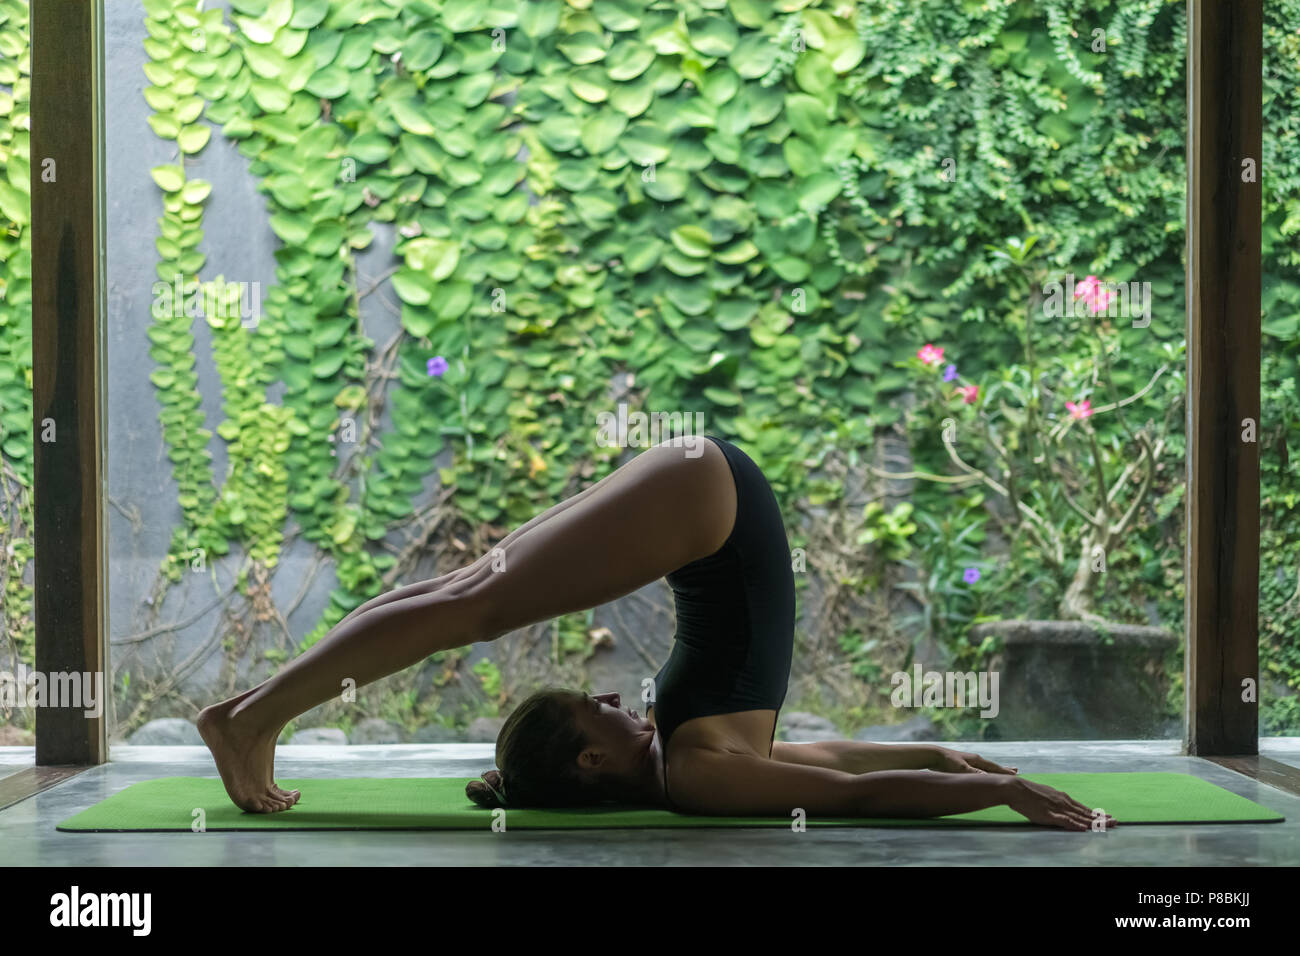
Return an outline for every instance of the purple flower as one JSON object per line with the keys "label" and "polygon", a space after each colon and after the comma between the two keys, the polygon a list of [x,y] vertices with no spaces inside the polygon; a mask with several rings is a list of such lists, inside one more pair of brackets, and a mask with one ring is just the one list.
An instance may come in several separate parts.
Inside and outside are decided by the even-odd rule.
{"label": "purple flower", "polygon": [[436,356],[429,359],[427,365],[427,374],[431,376],[437,376],[439,377],[445,373],[449,367],[447,362],[443,356]]}
{"label": "purple flower", "polygon": [[980,572],[975,566],[966,568],[962,579],[968,584],[972,584],[976,582],[980,579]]}
{"label": "purple flower", "polygon": [[957,378],[957,372],[955,364],[949,364],[946,368],[942,379],[946,382],[951,382]]}

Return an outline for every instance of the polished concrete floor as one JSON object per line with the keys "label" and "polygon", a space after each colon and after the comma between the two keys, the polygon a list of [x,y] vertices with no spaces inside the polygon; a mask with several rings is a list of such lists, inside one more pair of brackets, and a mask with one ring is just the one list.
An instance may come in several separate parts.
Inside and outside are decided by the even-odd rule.
{"label": "polished concrete floor", "polygon": [[[1281,824],[1170,825],[1121,827],[1106,834],[1009,827],[992,829],[812,829],[796,834],[784,829],[609,831],[410,832],[160,833],[59,833],[54,825],[133,783],[161,776],[217,776],[209,754],[198,747],[115,747],[110,761],[0,812],[0,865],[85,866],[179,865],[190,866],[415,865],[754,865],[935,865],[1192,866],[1300,864],[1300,798],[1196,758],[1181,756],[1179,742],[1105,742],[946,743],[954,749],[972,750],[1027,772],[1171,771],[1195,774],[1287,816]],[[493,765],[492,744],[279,748],[277,768],[280,777],[427,776],[476,776]],[[1300,768],[1300,737],[1261,741],[1261,754]],[[0,775],[32,764],[32,748],[0,748]]]}

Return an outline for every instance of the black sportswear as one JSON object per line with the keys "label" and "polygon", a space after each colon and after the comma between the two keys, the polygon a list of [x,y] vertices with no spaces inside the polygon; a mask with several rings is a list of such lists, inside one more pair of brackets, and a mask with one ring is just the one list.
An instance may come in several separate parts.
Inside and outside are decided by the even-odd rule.
{"label": "black sportswear", "polygon": [[729,537],[718,550],[665,576],[673,592],[676,611],[676,631],[670,657],[655,676],[653,710],[665,760],[669,740],[676,729],[692,718],[768,708],[779,712],[785,698],[792,657],[795,593],[789,546],[777,500],[761,469],[742,451],[728,440],[708,436],[725,454],[734,479],[737,500],[735,522]]}

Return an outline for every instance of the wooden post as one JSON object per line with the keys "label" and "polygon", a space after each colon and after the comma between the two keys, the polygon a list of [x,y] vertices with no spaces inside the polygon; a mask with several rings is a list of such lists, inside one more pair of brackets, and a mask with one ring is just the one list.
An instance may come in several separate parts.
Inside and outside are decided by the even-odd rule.
{"label": "wooden post", "polygon": [[42,0],[31,5],[31,202],[33,399],[34,425],[35,665],[53,689],[58,674],[68,677],[64,692],[88,679],[99,698],[99,715],[87,717],[84,701],[51,700],[36,709],[36,764],[45,766],[101,763],[107,759],[106,591],[105,587],[103,378],[105,347],[101,327],[107,304],[103,252],[103,0]]}
{"label": "wooden post", "polygon": [[[1262,0],[1188,0],[1188,96],[1187,290],[1188,458],[1186,581],[1186,749],[1189,754],[1205,756],[1258,754],[1258,701],[1259,455],[1260,375],[1261,177],[1262,131]],[[1255,700],[1243,701],[1247,682],[1254,682]]]}

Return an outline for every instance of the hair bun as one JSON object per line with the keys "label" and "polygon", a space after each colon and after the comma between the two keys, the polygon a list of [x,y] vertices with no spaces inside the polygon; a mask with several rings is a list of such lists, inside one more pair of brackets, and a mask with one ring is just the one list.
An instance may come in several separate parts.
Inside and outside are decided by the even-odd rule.
{"label": "hair bun", "polygon": [[493,769],[484,773],[481,780],[471,780],[466,787],[466,796],[477,805],[487,808],[493,808],[505,806],[500,798],[503,794],[504,789],[502,776],[499,770]]}

